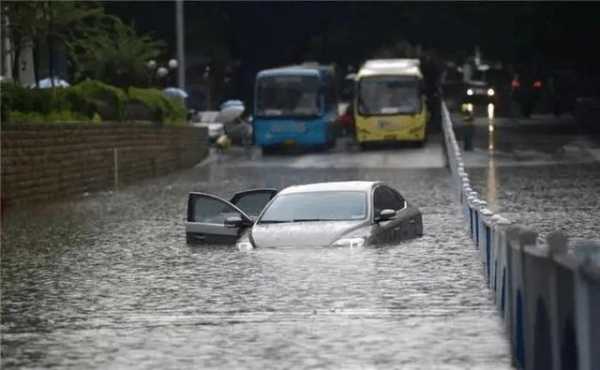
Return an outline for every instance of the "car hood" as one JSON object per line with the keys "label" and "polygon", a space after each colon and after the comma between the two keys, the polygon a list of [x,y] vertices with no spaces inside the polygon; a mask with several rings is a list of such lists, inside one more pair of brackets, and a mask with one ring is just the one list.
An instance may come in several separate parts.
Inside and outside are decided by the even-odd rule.
{"label": "car hood", "polygon": [[337,240],[352,233],[362,226],[365,226],[368,222],[364,221],[331,221],[309,222],[301,222],[274,224],[256,224],[252,229],[251,234],[255,247],[307,247],[328,246]]}

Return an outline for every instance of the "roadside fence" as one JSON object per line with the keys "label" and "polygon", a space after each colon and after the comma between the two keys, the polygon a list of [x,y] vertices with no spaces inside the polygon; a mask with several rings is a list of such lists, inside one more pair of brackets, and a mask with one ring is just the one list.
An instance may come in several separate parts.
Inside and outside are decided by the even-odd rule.
{"label": "roadside fence", "polygon": [[535,231],[525,225],[519,225],[504,217],[489,210],[486,203],[475,190],[469,180],[460,149],[454,133],[452,120],[446,105],[443,101],[441,105],[442,124],[448,161],[458,200],[462,208],[467,232],[479,252],[487,285],[492,290],[497,309],[504,321],[510,340],[513,365],[520,369],[535,370],[565,369],[600,370],[600,241],[581,241],[572,243],[566,234],[560,231],[551,232],[543,238]]}

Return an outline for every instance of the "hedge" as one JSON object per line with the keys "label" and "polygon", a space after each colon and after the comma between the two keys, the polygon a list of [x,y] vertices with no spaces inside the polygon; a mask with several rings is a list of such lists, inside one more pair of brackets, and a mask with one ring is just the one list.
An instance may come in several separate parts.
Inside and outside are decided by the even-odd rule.
{"label": "hedge", "polygon": [[102,119],[112,121],[122,121],[124,117],[125,106],[127,102],[127,96],[124,91],[119,88],[105,84],[99,81],[87,80],[76,85],[70,89],[65,89],[75,91],[74,95],[81,98],[86,106],[90,107],[92,112],[99,114]]}
{"label": "hedge", "polygon": [[131,87],[128,90],[129,103],[140,103],[149,109],[151,115],[154,121],[171,124],[175,124],[184,122],[186,118],[186,112],[184,104],[180,99],[167,97],[159,90],[155,89],[143,89]]}
{"label": "hedge", "polygon": [[[19,123],[45,123],[79,121],[100,121],[151,120],[159,123],[171,125],[185,122],[186,110],[182,100],[165,97],[160,90],[131,88],[126,92],[119,88],[92,80],[87,80],[74,86],[45,89],[30,89],[11,82],[1,82],[0,87],[1,106],[0,106],[2,122]],[[143,111],[152,112],[149,116],[135,114],[136,110],[128,110],[129,105],[141,106]]]}

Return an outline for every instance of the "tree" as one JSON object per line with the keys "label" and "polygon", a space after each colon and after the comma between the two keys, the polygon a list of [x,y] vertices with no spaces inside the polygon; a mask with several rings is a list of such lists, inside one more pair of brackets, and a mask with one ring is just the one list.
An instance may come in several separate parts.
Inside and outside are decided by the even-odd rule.
{"label": "tree", "polygon": [[163,42],[152,39],[149,35],[138,35],[133,26],[129,26],[115,18],[111,26],[103,32],[89,32],[72,41],[67,43],[75,70],[75,80],[89,78],[100,80],[113,85],[122,87],[135,86],[148,86],[149,74],[146,65],[148,60],[156,58],[160,55],[164,46]]}
{"label": "tree", "polygon": [[227,74],[240,66],[235,64],[232,54],[235,44],[235,32],[243,32],[247,31],[233,23],[226,9],[227,4],[215,2],[203,7],[203,12],[191,22],[186,25],[186,45],[199,45],[201,52],[201,57],[194,60],[190,58],[187,63],[187,84],[191,87],[204,86],[206,102],[208,109],[213,109],[226,94],[231,92],[226,85]]}
{"label": "tree", "polygon": [[3,4],[2,30],[10,37],[11,47],[7,52],[13,56],[13,71],[15,80],[19,79],[19,71],[18,64],[22,49],[29,44],[33,45],[34,57],[34,69],[36,84],[39,77],[39,58],[41,45],[45,45],[48,49],[48,68],[50,77],[54,77],[54,54],[58,43],[66,44],[77,39],[80,35],[103,32],[106,24],[112,22],[116,18],[104,14],[103,8],[95,3],[43,1],[8,1]]}
{"label": "tree", "polygon": [[54,76],[54,53],[56,42],[61,42],[67,44],[79,38],[83,35],[93,32],[103,32],[102,22],[106,20],[111,21],[112,17],[105,15],[102,7],[93,3],[65,2],[46,1],[42,3],[44,11],[42,26],[45,30],[48,49],[48,65],[50,78]]}
{"label": "tree", "polygon": [[37,37],[40,29],[37,21],[40,15],[40,8],[39,3],[27,2],[19,2],[9,1],[2,4],[2,15],[1,20],[2,34],[7,35],[10,40],[9,47],[3,48],[2,53],[2,61],[12,57],[12,64],[13,78],[18,81],[20,74],[19,61],[23,48]]}

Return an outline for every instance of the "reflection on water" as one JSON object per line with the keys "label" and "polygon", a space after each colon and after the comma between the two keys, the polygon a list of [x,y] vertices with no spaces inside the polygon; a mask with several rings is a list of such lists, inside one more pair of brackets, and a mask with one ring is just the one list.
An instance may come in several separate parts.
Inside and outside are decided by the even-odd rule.
{"label": "reflection on water", "polygon": [[[381,178],[403,189],[404,194],[424,210],[425,237],[401,244],[378,249],[278,248],[242,252],[221,246],[186,246],[182,219],[187,191],[201,189],[225,195],[247,187],[286,185],[298,181],[298,170],[228,170],[211,167],[130,188],[118,194],[99,194],[77,204],[60,204],[34,212],[18,212],[5,222],[2,238],[2,356],[3,368],[211,368],[370,368],[455,366],[459,368],[489,365],[509,369],[508,346],[499,320],[484,285],[479,261],[462,231],[460,213],[450,199],[446,171],[407,171],[398,175],[383,171],[364,171],[359,179]],[[302,172],[302,183],[321,179],[346,179],[350,172],[325,170]]]}
{"label": "reflection on water", "polygon": [[488,149],[489,155],[487,173],[488,174],[487,181],[487,195],[486,199],[489,209],[495,212],[497,211],[497,190],[500,185],[498,180],[495,156],[495,131],[494,108],[494,104],[490,103],[488,106]]}
{"label": "reflection on water", "polygon": [[[488,118],[489,120],[493,120],[495,117],[495,107],[493,103],[489,103],[487,106],[487,110]],[[490,123],[490,127],[494,127],[491,125]]]}

